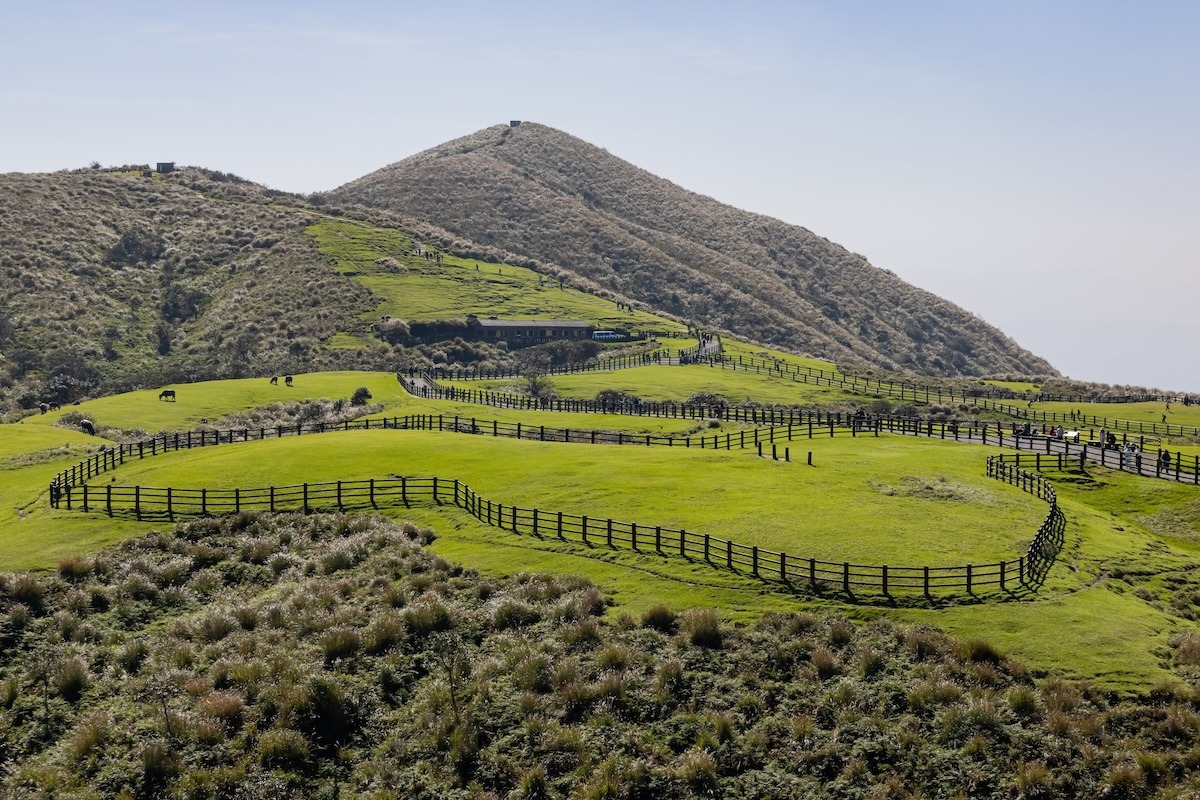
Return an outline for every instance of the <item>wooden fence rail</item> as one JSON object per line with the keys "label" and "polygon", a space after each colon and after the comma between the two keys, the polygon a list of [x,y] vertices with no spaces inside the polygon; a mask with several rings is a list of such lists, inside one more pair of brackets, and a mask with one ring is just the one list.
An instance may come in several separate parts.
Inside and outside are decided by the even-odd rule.
{"label": "wooden fence rail", "polygon": [[988,474],[1016,485],[1050,503],[1051,512],[1022,557],[993,563],[946,567],[870,565],[826,561],[783,553],[686,530],[507,505],[482,496],[459,480],[434,477],[408,477],[329,482],[255,488],[189,488],[67,484],[53,503],[57,507],[133,517],[139,520],[165,520],[257,510],[277,512],[369,509],[422,503],[457,506],[484,523],[523,535],[681,558],[787,585],[806,584],[815,589],[836,589],[851,595],[862,589],[889,595],[894,591],[919,591],[926,595],[952,590],[973,594],[976,588],[997,587],[1001,592],[1038,583],[1055,555],[1053,519],[1059,516],[1053,488],[1042,479],[1015,466],[989,460]]}
{"label": "wooden fence rail", "polygon": [[[783,361],[745,356],[728,356],[716,350],[680,350],[675,360],[681,363],[705,363],[711,366],[790,378],[795,381],[878,397],[888,397],[917,403],[964,404],[1022,419],[1045,423],[1087,425],[1141,435],[1200,436],[1200,427],[1167,423],[1142,422],[1104,416],[1039,411],[1028,406],[1014,406],[1001,401],[1018,398],[1017,394],[999,387],[963,389],[901,381],[868,378],[844,372],[790,364]],[[564,374],[583,371],[608,371],[672,360],[669,350],[554,368],[547,374]],[[1074,395],[1052,395],[1040,393],[1035,398],[1040,402],[1062,402],[1077,403],[1182,402],[1178,395],[1143,394],[1112,397]],[[437,378],[461,381],[520,377],[523,371],[515,369],[486,371],[463,370],[437,370]]]}

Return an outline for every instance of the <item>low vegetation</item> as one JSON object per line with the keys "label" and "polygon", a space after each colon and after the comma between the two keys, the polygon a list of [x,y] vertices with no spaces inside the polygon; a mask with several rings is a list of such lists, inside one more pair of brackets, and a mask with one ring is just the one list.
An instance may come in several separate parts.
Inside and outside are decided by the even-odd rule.
{"label": "low vegetation", "polygon": [[[62,565],[54,575],[0,577],[0,697],[5,791],[18,796],[222,797],[226,796],[513,797],[905,797],[919,786],[924,794],[997,798],[1046,796],[1187,797],[1200,790],[1200,699],[1189,689],[1164,689],[1140,701],[1120,700],[1060,678],[1039,679],[984,641],[955,641],[934,630],[879,621],[859,626],[831,613],[765,614],[753,625],[733,625],[708,608],[677,615],[661,603],[641,617],[604,615],[607,599],[583,578],[528,574],[486,579],[427,552],[430,530],[371,517],[240,515],[180,525]],[[1179,641],[1178,656],[1194,671],[1200,663],[1195,636]]]}

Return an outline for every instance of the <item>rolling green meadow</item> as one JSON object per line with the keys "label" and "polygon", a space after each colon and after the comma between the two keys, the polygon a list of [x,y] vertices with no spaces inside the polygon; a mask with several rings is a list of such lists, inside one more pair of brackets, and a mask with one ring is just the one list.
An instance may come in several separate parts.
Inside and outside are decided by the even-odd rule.
{"label": "rolling green meadow", "polygon": [[[863,563],[945,566],[1012,559],[1021,553],[1046,511],[1040,500],[984,476],[984,458],[994,448],[901,436],[795,439],[790,463],[755,457],[754,451],[548,443],[425,431],[361,429],[177,452],[127,464],[93,480],[123,485],[248,488],[399,475],[457,478],[496,502],[695,531],[804,557]],[[935,625],[957,636],[983,638],[1039,671],[1080,676],[1116,690],[1142,690],[1169,675],[1172,639],[1195,626],[1175,597],[1192,591],[1200,541],[1196,488],[1137,478],[1096,467],[1085,473],[1049,474],[1068,518],[1063,548],[1042,586],[1010,596],[988,595],[886,605],[852,603],[835,592],[794,594],[743,576],[676,559],[534,539],[484,525],[459,510],[416,507],[385,512],[435,529],[434,551],[488,576],[540,571],[586,575],[617,601],[611,614],[639,613],[661,601],[678,608],[715,605],[733,620],[751,621],[770,609],[832,609],[862,621],[884,617]],[[380,407],[370,417],[434,414],[562,427],[676,435],[708,435],[738,427],[711,428],[695,421],[509,410],[409,397],[389,373],[340,372],[297,375],[292,388],[258,379],[179,384],[177,402],[159,401],[157,388],[104,398],[0,427],[0,452],[4,457],[2,569],[51,569],[64,558],[85,554],[162,526],[48,508],[45,489],[54,474],[95,450],[99,440],[53,423],[68,411],[85,415],[110,434],[183,430],[216,423],[225,415],[286,400],[346,397],[365,386]],[[659,386],[668,398],[716,388],[709,381],[746,378],[742,391],[748,398],[791,397],[791,382],[697,366],[652,367],[568,377],[599,387],[607,374],[615,387]]]}

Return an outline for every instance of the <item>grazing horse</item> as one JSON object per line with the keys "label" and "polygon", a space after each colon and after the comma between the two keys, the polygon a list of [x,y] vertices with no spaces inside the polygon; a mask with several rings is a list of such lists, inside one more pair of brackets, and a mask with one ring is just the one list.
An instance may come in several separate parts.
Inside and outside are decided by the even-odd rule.
{"label": "grazing horse", "polygon": [[269,381],[270,385],[277,385],[278,383],[278,376],[272,376]]}
{"label": "grazing horse", "polygon": [[293,375],[285,375],[285,385],[289,387],[293,385]]}
{"label": "grazing horse", "polygon": [[169,400],[173,402],[176,400],[176,391],[174,390],[165,389],[160,392],[159,400]]}
{"label": "grazing horse", "polygon": [[38,407],[41,414],[46,414],[49,409],[48,404],[44,402],[39,403]]}
{"label": "grazing horse", "polygon": [[96,432],[94,424],[90,419],[82,419],[79,423],[81,429],[86,433],[90,435],[96,435]]}
{"label": "grazing horse", "polygon": [[61,407],[59,403],[55,402],[50,402],[48,405],[50,411],[55,411],[60,410]]}

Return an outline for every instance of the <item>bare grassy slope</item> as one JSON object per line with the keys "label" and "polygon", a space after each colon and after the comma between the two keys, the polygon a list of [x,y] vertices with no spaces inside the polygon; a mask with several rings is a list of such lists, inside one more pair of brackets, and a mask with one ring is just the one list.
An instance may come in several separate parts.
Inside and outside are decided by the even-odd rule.
{"label": "bare grassy slope", "polygon": [[370,307],[366,290],[338,275],[304,229],[318,218],[301,200],[219,173],[188,168],[166,177],[144,178],[139,171],[106,170],[0,175],[0,397],[10,403],[23,392],[38,400],[71,401],[102,381],[111,388],[124,382],[150,385],[190,375],[245,375],[321,363],[322,342]]}
{"label": "bare grassy slope", "polygon": [[545,126],[523,122],[519,127],[495,126],[418,154],[343,186],[330,194],[339,199],[403,211],[485,244],[558,265],[627,298],[773,344],[846,362],[853,361],[928,374],[1056,374],[1051,366],[972,314],[869,264],[865,259],[803,228],[727,206],[656,177],[581,140]]}

